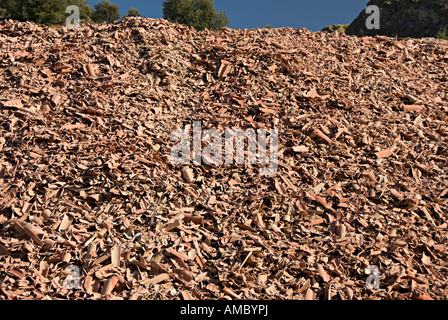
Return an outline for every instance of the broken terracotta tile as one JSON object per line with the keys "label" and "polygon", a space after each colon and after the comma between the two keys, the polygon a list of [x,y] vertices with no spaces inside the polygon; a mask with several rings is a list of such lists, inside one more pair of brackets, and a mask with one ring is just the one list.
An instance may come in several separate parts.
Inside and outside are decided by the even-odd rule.
{"label": "broken terracotta tile", "polygon": [[[382,289],[374,297],[384,299],[448,299],[445,284],[448,213],[446,176],[448,140],[446,79],[447,43],[433,39],[360,38],[287,28],[251,30],[198,31],[160,19],[128,18],[114,24],[84,25],[75,33],[22,22],[0,21],[0,270],[3,277],[0,299],[61,299],[332,299],[370,299],[365,270],[372,264],[380,267]],[[201,121],[203,129],[279,129],[278,171],[270,176],[260,175],[260,167],[249,163],[214,165],[175,165],[170,162],[171,134],[175,128],[192,128],[192,119]],[[65,267],[78,266],[82,280],[79,291],[64,288]]]}

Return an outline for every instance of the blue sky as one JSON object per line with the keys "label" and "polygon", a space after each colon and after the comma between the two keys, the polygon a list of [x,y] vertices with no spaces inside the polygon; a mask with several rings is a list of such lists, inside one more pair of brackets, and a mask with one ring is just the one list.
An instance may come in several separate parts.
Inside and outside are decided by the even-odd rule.
{"label": "blue sky", "polygon": [[[215,0],[215,6],[217,10],[225,10],[230,21],[229,27],[242,29],[246,28],[263,27],[268,24],[278,27],[289,27],[296,28],[303,27],[313,31],[318,31],[326,26],[334,24],[350,23],[357,17],[360,12],[366,8],[368,0]],[[120,9],[120,14],[123,15],[131,6],[139,9],[141,15],[151,18],[162,18],[162,0],[109,0],[109,2],[119,5]],[[93,6],[100,0],[90,0],[89,5]]]}

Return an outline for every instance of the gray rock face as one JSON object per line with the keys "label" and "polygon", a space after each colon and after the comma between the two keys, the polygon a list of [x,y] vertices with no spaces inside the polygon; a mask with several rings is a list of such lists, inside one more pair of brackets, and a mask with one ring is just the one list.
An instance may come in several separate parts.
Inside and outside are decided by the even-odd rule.
{"label": "gray rock face", "polygon": [[369,30],[366,26],[366,21],[370,15],[363,11],[346,30],[346,35],[369,36],[381,35],[393,37],[395,36],[402,37],[434,37],[448,25],[448,0],[370,0],[367,5],[375,5],[379,7],[380,11],[380,29],[375,29]]}

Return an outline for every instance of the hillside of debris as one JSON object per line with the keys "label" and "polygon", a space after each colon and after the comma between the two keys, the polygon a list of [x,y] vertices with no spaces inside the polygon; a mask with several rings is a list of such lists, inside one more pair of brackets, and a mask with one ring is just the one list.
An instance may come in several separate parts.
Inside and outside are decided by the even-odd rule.
{"label": "hillside of debris", "polygon": [[[342,299],[448,299],[447,287],[448,137],[448,42],[435,39],[362,38],[290,28],[250,30],[199,31],[159,19],[129,18],[114,24],[84,25],[78,30],[56,29],[8,20],[0,21],[0,299]],[[260,165],[175,165],[170,161],[171,133],[178,128],[191,128],[193,121],[201,121],[203,128],[277,129],[279,133],[278,173],[268,176],[260,175]],[[379,267],[379,289],[368,285],[371,265]]]}

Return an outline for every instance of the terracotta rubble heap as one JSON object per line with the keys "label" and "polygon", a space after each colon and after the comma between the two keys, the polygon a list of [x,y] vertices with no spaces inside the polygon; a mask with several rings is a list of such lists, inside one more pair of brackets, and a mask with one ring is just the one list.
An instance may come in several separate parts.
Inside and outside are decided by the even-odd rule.
{"label": "terracotta rubble heap", "polygon": [[[114,24],[86,25],[77,30],[58,29],[6,20],[0,22],[0,299],[447,299],[448,127],[448,42],[436,39],[362,38],[297,29],[199,31],[159,19],[129,18]],[[278,173],[268,176],[260,175],[260,164],[175,165],[170,161],[171,133],[177,128],[191,128],[194,121],[201,121],[203,129],[277,129],[279,134]],[[380,289],[368,287],[368,266],[378,266]],[[68,284],[73,271],[79,271],[79,288],[74,290]]]}

